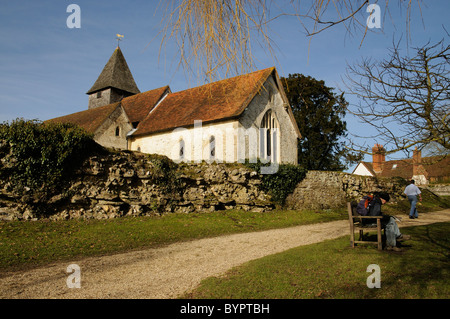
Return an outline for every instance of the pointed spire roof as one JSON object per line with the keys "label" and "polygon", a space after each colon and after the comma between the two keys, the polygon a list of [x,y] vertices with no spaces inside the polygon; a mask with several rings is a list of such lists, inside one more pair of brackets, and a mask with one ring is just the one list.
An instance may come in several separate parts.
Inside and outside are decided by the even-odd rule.
{"label": "pointed spire roof", "polygon": [[140,93],[125,59],[120,48],[121,47],[117,47],[102,71],[100,75],[94,84],[91,88],[86,94],[90,94],[102,90],[106,88],[111,87],[135,94]]}

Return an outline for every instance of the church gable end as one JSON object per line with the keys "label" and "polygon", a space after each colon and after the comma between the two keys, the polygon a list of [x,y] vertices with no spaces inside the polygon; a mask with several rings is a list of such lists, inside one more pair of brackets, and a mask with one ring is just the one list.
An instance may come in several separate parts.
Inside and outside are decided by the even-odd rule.
{"label": "church gable end", "polygon": [[133,128],[129,120],[123,107],[119,103],[118,107],[106,118],[96,131],[94,137],[97,143],[98,143],[105,147],[117,148],[125,150],[128,149],[127,136],[128,132]]}
{"label": "church gable end", "polygon": [[[290,113],[290,107],[284,94],[283,87],[278,85],[276,71],[274,71],[266,81],[260,91],[252,100],[239,119],[239,123],[242,127],[244,131],[256,128],[258,131],[258,149],[257,156],[262,159],[269,159],[273,162],[292,163],[297,164],[297,141],[301,136],[297,125]],[[240,147],[245,149],[245,154],[251,154],[252,152],[250,143],[245,140],[247,136],[241,138],[242,142]]]}

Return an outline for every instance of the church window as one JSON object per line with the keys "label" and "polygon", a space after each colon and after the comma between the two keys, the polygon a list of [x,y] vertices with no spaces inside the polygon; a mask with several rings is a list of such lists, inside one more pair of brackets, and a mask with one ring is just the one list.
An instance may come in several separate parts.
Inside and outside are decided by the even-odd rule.
{"label": "church window", "polygon": [[97,98],[101,98],[102,94],[101,90],[100,92],[99,90],[97,93]]}
{"label": "church window", "polygon": [[185,143],[183,139],[181,139],[179,143],[179,156],[181,160],[183,160],[185,155],[184,152],[185,154]]}
{"label": "church window", "polygon": [[211,135],[209,144],[210,150],[210,160],[214,160],[215,158],[215,153],[216,149],[215,144],[215,138],[216,137],[212,136]]}
{"label": "church window", "polygon": [[115,132],[115,136],[118,137],[120,136],[120,128],[121,127],[117,126]]}
{"label": "church window", "polygon": [[271,110],[268,110],[263,117],[261,122],[262,134],[260,135],[261,139],[260,143],[261,151],[261,157],[268,160],[270,159],[273,162],[277,160],[278,143],[277,132],[278,126],[278,122]]}

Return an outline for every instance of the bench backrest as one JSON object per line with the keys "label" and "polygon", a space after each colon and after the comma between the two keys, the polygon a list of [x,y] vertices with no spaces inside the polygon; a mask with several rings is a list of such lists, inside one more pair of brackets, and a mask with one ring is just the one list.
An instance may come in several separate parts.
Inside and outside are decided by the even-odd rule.
{"label": "bench backrest", "polygon": [[[358,203],[354,201],[347,203],[347,208],[349,217],[349,221],[352,223],[356,222],[355,221],[355,217],[357,217],[361,216],[357,213],[356,208]],[[358,220],[356,221],[361,221],[359,220]]]}

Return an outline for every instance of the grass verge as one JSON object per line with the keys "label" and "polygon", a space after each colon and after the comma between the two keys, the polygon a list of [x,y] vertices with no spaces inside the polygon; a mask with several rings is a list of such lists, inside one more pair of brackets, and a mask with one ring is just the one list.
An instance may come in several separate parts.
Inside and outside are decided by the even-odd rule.
{"label": "grass verge", "polygon": [[13,270],[21,268],[33,267],[56,261],[62,261],[91,256],[96,256],[146,248],[156,247],[180,241],[184,241],[235,233],[255,231],[336,220],[346,218],[346,213],[344,209],[323,211],[298,211],[276,210],[271,212],[259,213],[234,210],[208,213],[172,214],[161,217],[127,217],[109,220],[72,220],[52,222],[45,220],[30,222],[17,221],[13,222],[0,222],[0,271]]}
{"label": "grass verge", "polygon": [[[446,299],[450,298],[450,238],[448,234],[450,230],[450,222],[401,229],[401,232],[412,235],[412,240],[403,243],[404,252],[380,252],[372,246],[359,246],[355,249],[349,248],[348,236],[338,239],[292,249],[285,252],[265,257],[235,268],[220,278],[214,277],[204,280],[196,290],[187,294],[182,298],[254,299],[337,299],[405,298],[441,298]],[[370,264],[380,265],[381,288],[368,288],[366,282],[371,273],[365,272]]]}
{"label": "grass verge", "polygon": [[[334,210],[304,210],[300,211],[288,210],[275,210],[270,212],[260,213],[233,210],[205,213],[179,214],[171,214],[160,217],[127,217],[109,220],[72,220],[53,222],[42,220],[31,222],[18,221],[14,222],[0,221],[0,272],[11,271],[39,266],[58,261],[65,261],[87,257],[118,253],[133,250],[157,247],[181,241],[185,241],[228,234],[257,231],[345,219],[347,219],[347,213],[344,208]],[[423,205],[419,207],[419,214],[444,209],[450,207],[450,199],[437,197],[431,193],[423,193],[424,198]],[[407,213],[409,209],[409,203],[406,199],[393,204],[385,205],[383,210],[390,214]]]}

